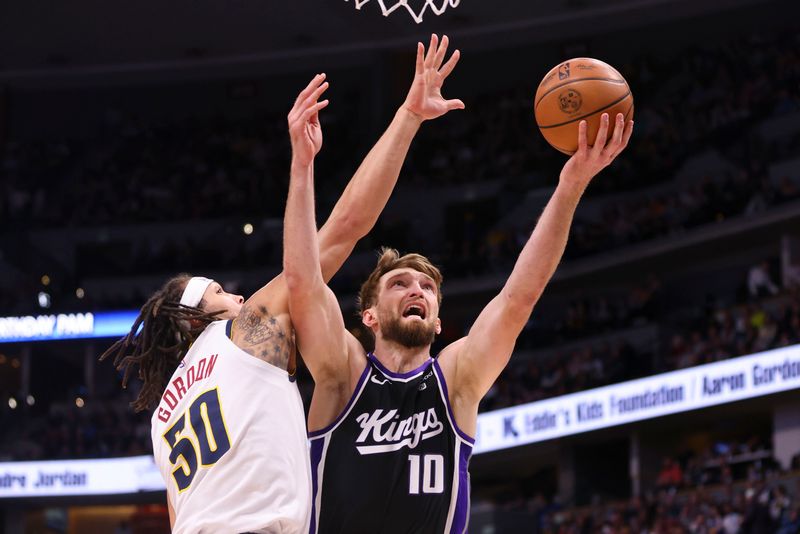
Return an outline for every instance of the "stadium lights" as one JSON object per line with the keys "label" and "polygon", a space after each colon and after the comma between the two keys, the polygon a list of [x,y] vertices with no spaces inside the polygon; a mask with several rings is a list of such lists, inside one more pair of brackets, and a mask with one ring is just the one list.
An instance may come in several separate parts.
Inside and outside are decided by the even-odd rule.
{"label": "stadium lights", "polygon": [[45,292],[39,292],[38,295],[38,303],[41,308],[49,308],[51,304],[51,299],[49,294]]}
{"label": "stadium lights", "polygon": [[75,405],[79,408],[83,408],[85,404],[84,399],[81,397],[77,397],[75,400]]}
{"label": "stadium lights", "polygon": [[250,235],[253,233],[254,229],[253,225],[250,223],[246,223],[243,227],[243,233],[246,235]]}
{"label": "stadium lights", "polygon": [[15,398],[9,396],[8,403],[9,408],[13,410],[17,408],[17,402]]}
{"label": "stadium lights", "polygon": [[11,360],[11,364],[12,368],[16,369],[20,367],[21,364],[19,359],[18,358],[14,358]]}
{"label": "stadium lights", "polygon": [[41,284],[45,286],[47,286],[50,284],[51,280],[49,276],[50,275],[44,274],[41,278]]}
{"label": "stadium lights", "polygon": [[78,287],[76,290],[76,297],[79,299],[83,299],[85,295],[85,292],[83,288]]}
{"label": "stadium lights", "polygon": [[28,406],[32,406],[35,404],[35,400],[34,396],[29,394],[26,398],[26,402]]}

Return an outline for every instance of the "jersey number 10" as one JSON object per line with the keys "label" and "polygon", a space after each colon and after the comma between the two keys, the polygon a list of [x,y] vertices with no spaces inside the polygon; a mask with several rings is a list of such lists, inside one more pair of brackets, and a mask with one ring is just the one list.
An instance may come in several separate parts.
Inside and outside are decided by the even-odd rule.
{"label": "jersey number 10", "polygon": [[[180,492],[188,488],[197,472],[198,466],[198,456],[201,467],[208,467],[217,462],[230,448],[230,442],[221,411],[218,390],[214,388],[199,395],[192,403],[189,408],[163,436],[171,450],[169,460],[174,466],[183,457],[183,465],[177,467],[171,472]],[[189,424],[194,435],[184,431],[188,414]]]}
{"label": "jersey number 10", "polygon": [[409,494],[420,494],[420,485],[423,494],[436,494],[443,493],[444,489],[444,459],[442,455],[436,454],[431,454],[422,456],[413,454],[408,457],[410,467]]}

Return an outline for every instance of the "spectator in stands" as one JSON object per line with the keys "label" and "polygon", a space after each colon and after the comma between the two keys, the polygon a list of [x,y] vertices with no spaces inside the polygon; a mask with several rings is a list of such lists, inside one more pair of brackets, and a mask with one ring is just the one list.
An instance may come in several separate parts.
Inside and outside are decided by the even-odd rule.
{"label": "spectator in stands", "polygon": [[764,296],[777,294],[779,290],[777,286],[772,280],[769,271],[769,263],[766,261],[762,261],[751,267],[748,272],[747,281],[748,290],[750,297],[756,299]]}
{"label": "spectator in stands", "polygon": [[730,503],[726,503],[723,507],[722,528],[722,532],[725,534],[739,534],[743,519],[741,514],[733,508],[733,507]]}
{"label": "spectator in stands", "polygon": [[679,462],[671,458],[668,457],[663,460],[661,469],[657,476],[656,485],[657,489],[665,489],[676,488],[682,485],[683,479],[683,474]]}
{"label": "spectator in stands", "polygon": [[743,531],[750,534],[771,534],[775,532],[776,528],[776,523],[770,512],[770,490],[761,484],[754,487],[748,488],[745,495],[746,499],[746,512],[742,527]]}
{"label": "spectator in stands", "polygon": [[785,486],[779,484],[772,489],[770,501],[770,515],[775,525],[780,525],[790,513],[792,506],[791,498]]}
{"label": "spectator in stands", "polygon": [[800,196],[800,189],[789,177],[784,175],[780,179],[777,192],[777,200],[780,202],[787,202],[796,199]]}
{"label": "spectator in stands", "polygon": [[781,520],[776,534],[797,534],[800,530],[800,509],[795,507],[786,512]]}
{"label": "spectator in stands", "polygon": [[783,276],[783,284],[785,288],[789,289],[800,288],[800,263],[796,263],[792,262],[785,265]]}

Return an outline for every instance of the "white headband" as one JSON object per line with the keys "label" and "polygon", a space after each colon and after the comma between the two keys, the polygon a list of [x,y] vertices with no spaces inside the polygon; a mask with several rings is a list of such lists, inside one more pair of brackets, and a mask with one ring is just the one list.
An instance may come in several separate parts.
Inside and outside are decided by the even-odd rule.
{"label": "white headband", "polygon": [[181,305],[192,307],[197,307],[200,302],[201,301],[205,291],[214,280],[203,277],[192,277],[187,284],[180,300]]}

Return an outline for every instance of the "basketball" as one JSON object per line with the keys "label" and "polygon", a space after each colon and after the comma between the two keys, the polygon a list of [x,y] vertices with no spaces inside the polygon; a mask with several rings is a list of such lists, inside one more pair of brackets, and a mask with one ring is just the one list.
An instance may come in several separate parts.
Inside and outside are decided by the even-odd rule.
{"label": "basketball", "polygon": [[593,58],[574,58],[553,67],[545,76],[539,85],[535,96],[534,111],[537,124],[542,134],[550,145],[568,155],[574,154],[578,147],[578,128],[581,120],[587,120],[587,137],[589,144],[593,144],[599,128],[602,113],[608,113],[610,120],[608,134],[609,139],[613,132],[616,113],[623,113],[626,123],[633,117],[633,97],[627,82],[618,71],[608,64]]}

